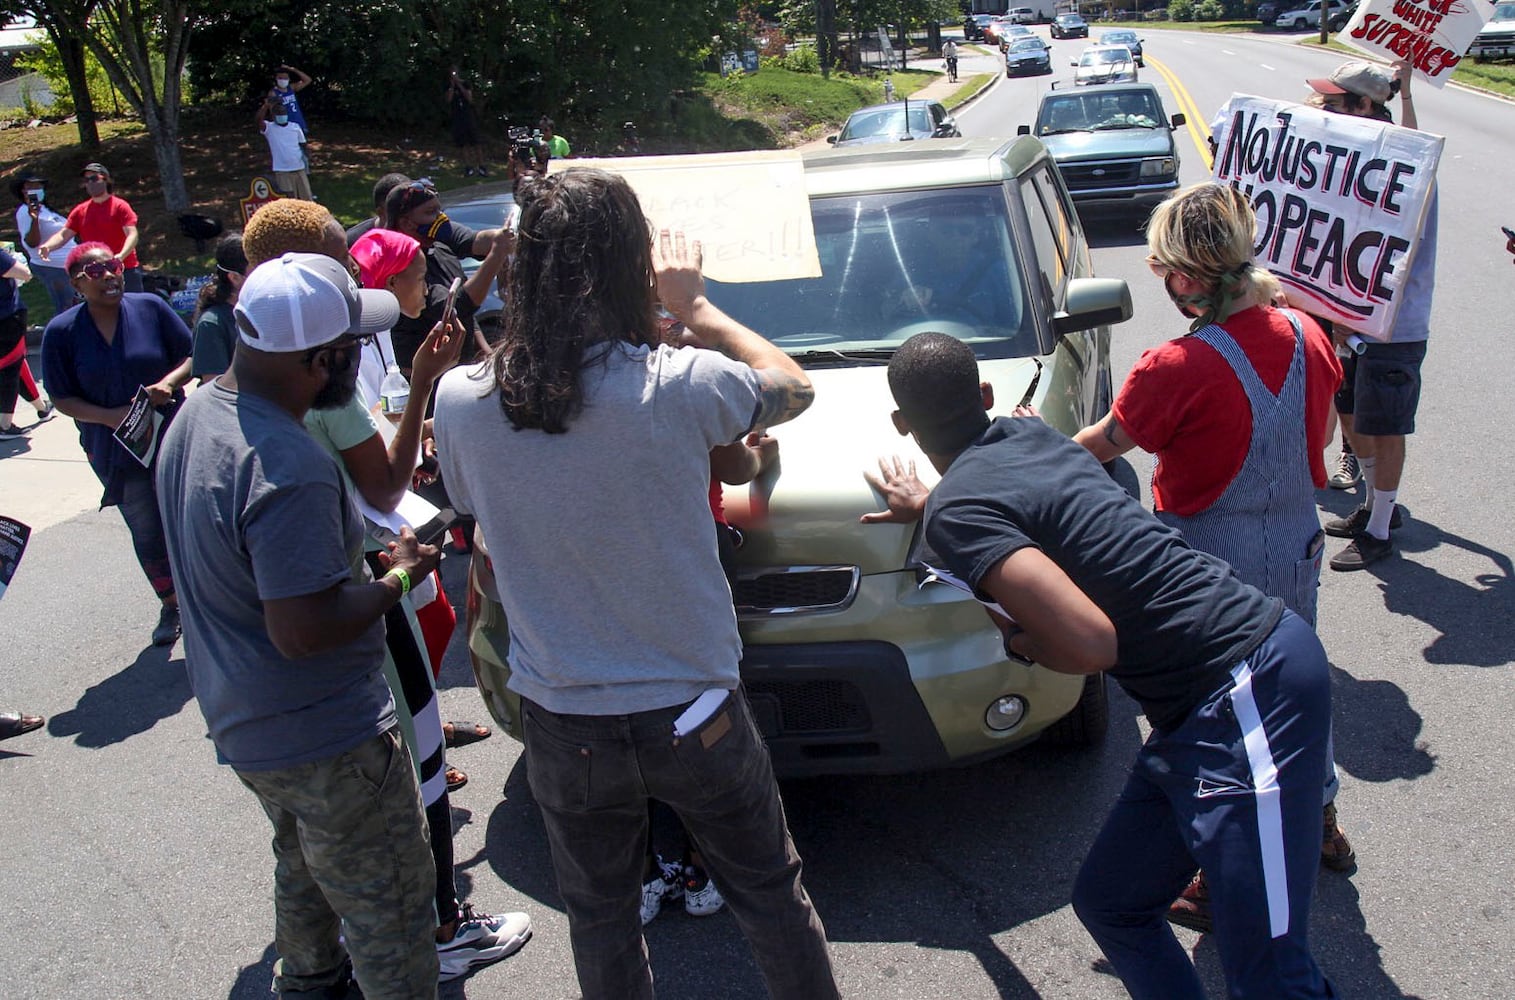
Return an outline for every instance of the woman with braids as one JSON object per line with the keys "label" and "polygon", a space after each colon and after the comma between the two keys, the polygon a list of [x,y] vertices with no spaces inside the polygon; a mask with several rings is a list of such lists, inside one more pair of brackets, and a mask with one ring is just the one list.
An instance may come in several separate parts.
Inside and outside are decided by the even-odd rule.
{"label": "woman with braids", "polygon": [[[1327,485],[1323,456],[1332,401],[1343,374],[1330,340],[1310,315],[1273,306],[1280,293],[1278,280],[1252,261],[1256,218],[1244,195],[1229,186],[1203,182],[1176,193],[1156,209],[1148,225],[1149,266],[1189,325],[1189,333],[1143,353],[1104,419],[1079,433],[1075,439],[1105,463],[1136,446],[1156,456],[1152,487],[1156,517],[1178,530],[1192,547],[1226,559],[1242,580],[1277,598],[1314,626],[1323,540],[1313,490]],[[1337,824],[1334,800],[1338,781],[1333,764],[1325,776],[1322,863],[1335,870],[1350,870],[1356,855]],[[1170,912],[1170,920],[1201,930],[1210,930],[1208,891],[1201,872]]]}
{"label": "woman with braids", "polygon": [[233,312],[238,293],[248,268],[241,233],[231,232],[222,237],[215,249],[215,270],[211,280],[201,290],[192,324],[193,336],[192,373],[202,384],[229,370],[237,338]]}

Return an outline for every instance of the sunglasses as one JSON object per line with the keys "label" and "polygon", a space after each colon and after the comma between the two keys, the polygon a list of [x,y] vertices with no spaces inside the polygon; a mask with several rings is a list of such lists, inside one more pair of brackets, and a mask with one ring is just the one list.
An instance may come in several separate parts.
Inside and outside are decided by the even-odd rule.
{"label": "sunglasses", "polygon": [[104,261],[91,261],[81,266],[77,272],[93,280],[99,280],[109,276],[120,275],[124,270],[124,264],[120,259],[112,258]]}

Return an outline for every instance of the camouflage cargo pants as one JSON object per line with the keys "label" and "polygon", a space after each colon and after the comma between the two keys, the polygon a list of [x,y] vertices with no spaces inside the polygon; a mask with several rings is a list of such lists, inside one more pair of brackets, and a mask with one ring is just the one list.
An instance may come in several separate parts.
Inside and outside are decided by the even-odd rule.
{"label": "camouflage cargo pants", "polygon": [[425,1000],[436,996],[439,967],[435,943],[435,876],[424,813],[409,754],[395,728],[332,758],[280,770],[238,772],[239,779],[256,795],[274,827],[276,948],[280,956],[273,987],[280,992],[320,991],[344,976],[347,956],[367,1000]]}

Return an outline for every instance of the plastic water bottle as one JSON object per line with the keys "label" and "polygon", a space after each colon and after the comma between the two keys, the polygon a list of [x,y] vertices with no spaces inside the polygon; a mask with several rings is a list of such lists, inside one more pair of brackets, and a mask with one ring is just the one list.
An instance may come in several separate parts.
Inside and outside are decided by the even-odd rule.
{"label": "plastic water bottle", "polygon": [[395,362],[387,364],[386,373],[380,388],[380,403],[383,414],[390,420],[397,423],[405,412],[410,392],[410,385]]}

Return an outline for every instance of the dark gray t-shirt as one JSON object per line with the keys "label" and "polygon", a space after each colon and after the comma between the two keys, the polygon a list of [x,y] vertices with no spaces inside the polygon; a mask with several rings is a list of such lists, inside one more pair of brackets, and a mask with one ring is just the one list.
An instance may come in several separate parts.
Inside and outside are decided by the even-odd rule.
{"label": "dark gray t-shirt", "polygon": [[1117,662],[1110,672],[1158,729],[1171,729],[1229,678],[1229,669],[1250,654],[1273,630],[1282,614],[1283,603],[1241,582],[1226,562],[1190,547],[1176,531],[1160,523],[1118,485],[1086,450],[1037,418],[1000,418],[954,460],[927,502],[926,540],[952,573],[977,587],[986,573],[1011,553],[1030,546],[1043,551],[1109,618],[1117,631]]}
{"label": "dark gray t-shirt", "polygon": [[163,442],[157,465],[157,486],[183,622],[187,672],[212,738],[224,761],[241,771],[274,770],[332,757],[395,725],[394,703],[383,675],[384,629],[379,619],[357,640],[341,648],[291,661],[278,651],[266,632],[262,601],[318,593],[362,573],[363,524],[335,462],[290,414],[260,397],[232,392],[214,381],[190,395]]}

